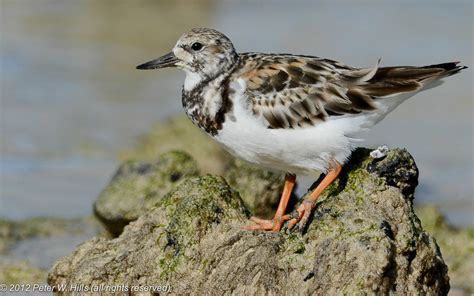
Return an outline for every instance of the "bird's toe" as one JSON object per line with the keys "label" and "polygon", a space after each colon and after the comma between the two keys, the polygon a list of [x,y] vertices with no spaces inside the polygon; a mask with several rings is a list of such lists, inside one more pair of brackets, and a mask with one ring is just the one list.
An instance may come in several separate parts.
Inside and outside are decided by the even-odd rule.
{"label": "bird's toe", "polygon": [[[289,229],[291,229],[298,231],[298,230],[302,232],[305,228],[309,220],[313,207],[313,202],[307,200],[303,200],[303,201],[295,212],[285,216],[289,217],[288,228]],[[297,227],[293,229],[296,225]]]}
{"label": "bird's toe", "polygon": [[249,220],[253,222],[255,224],[243,226],[242,229],[251,231],[256,230],[262,230],[276,232],[280,231],[282,226],[285,221],[284,217],[271,219],[271,220],[266,219],[262,219],[257,217],[252,216]]}

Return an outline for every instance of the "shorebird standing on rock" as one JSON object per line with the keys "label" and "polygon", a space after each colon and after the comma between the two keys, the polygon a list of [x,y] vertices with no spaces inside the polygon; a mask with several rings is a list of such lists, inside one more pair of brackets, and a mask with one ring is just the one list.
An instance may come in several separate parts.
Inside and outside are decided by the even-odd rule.
{"label": "shorebird standing on rock", "polygon": [[[284,189],[274,219],[268,220],[252,217],[254,224],[244,227],[249,230],[265,230],[278,231],[287,220],[289,229],[298,224],[303,229],[322,191],[336,179],[355,146],[357,134],[372,127],[402,102],[420,91],[438,85],[440,79],[454,74],[465,68],[454,62],[418,67],[411,66],[379,67],[379,63],[367,68],[356,68],[328,59],[313,56],[286,54],[237,53],[230,39],[215,29],[197,28],[183,34],[171,52],[159,58],[138,66],[137,69],[155,69],[175,66],[185,71],[186,75],[182,92],[182,103],[186,113],[193,123],[204,131],[236,157],[261,166],[286,172]],[[297,215],[284,215],[298,174],[314,174],[317,171],[327,175],[297,209]]]}

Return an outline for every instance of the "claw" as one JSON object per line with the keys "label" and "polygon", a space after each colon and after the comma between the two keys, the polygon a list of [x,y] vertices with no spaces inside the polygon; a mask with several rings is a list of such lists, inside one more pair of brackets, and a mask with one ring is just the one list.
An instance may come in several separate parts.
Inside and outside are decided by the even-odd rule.
{"label": "claw", "polygon": [[[301,229],[304,229],[309,220],[312,210],[314,206],[312,202],[308,200],[303,200],[303,201],[296,211],[296,213],[293,213],[289,215],[285,215],[284,217],[287,217],[294,216],[289,220],[288,225],[288,229],[292,229],[294,226],[298,224]],[[294,217],[295,214],[297,214],[297,217]]]}

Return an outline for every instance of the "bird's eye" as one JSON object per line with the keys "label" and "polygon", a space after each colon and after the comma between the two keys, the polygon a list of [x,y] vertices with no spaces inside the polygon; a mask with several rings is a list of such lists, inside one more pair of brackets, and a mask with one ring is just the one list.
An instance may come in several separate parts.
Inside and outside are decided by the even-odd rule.
{"label": "bird's eye", "polygon": [[198,51],[202,49],[202,47],[203,47],[201,43],[197,42],[193,43],[191,47],[194,51]]}

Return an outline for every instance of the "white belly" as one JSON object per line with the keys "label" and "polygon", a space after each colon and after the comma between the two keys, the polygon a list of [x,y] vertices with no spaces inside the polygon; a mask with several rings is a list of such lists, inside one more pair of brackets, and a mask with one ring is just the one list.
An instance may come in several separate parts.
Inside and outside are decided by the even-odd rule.
{"label": "white belly", "polygon": [[229,115],[215,139],[227,150],[235,156],[250,162],[269,168],[294,173],[312,174],[326,171],[332,160],[336,160],[343,165],[354,148],[354,140],[348,136],[362,130],[361,126],[367,121],[364,117],[341,118],[320,123],[313,127],[294,129],[268,129],[260,119],[251,114],[244,106],[243,100],[234,100],[233,113],[234,121]]}

